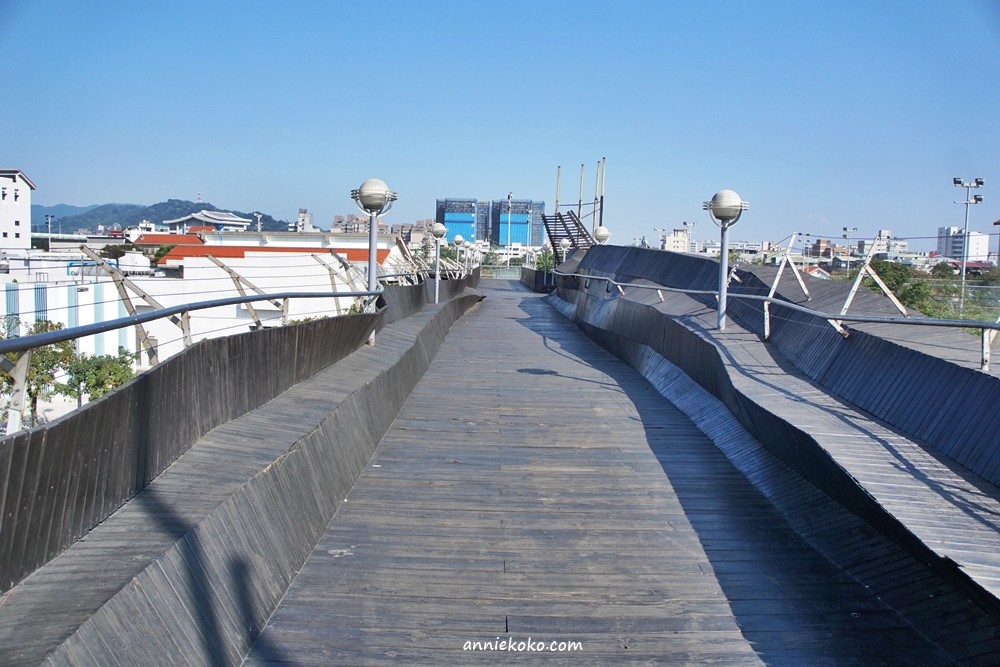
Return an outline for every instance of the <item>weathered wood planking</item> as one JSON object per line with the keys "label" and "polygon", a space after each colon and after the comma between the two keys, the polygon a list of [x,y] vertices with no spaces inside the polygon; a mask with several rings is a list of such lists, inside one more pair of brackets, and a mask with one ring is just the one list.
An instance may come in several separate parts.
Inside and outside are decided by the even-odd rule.
{"label": "weathered wood planking", "polygon": [[873,595],[798,538],[775,509],[698,429],[629,367],[600,349],[537,297],[499,280],[485,285],[488,298],[457,323],[254,646],[245,664],[462,664],[497,660],[499,652],[463,653],[463,642],[503,639],[583,642],[583,651],[544,655],[552,664],[607,664],[613,662],[759,664],[944,664],[946,660]]}

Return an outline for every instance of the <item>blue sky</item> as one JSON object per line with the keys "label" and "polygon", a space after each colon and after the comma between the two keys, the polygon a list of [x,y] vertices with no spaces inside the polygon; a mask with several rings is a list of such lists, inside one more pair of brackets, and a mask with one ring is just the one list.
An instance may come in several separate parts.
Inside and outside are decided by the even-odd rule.
{"label": "blue sky", "polygon": [[718,235],[700,204],[722,187],[737,190],[751,205],[731,237],[780,241],[795,230],[838,239],[844,226],[859,228],[856,238],[889,227],[897,236],[934,237],[939,226],[964,224],[964,191],[951,186],[952,177],[985,178],[984,203],[972,208],[970,229],[991,233],[1000,214],[1000,0],[742,0],[599,2],[582,1],[440,2],[201,2],[0,0],[0,51],[3,55],[0,166],[20,168],[39,186],[32,199],[38,204],[152,203],[170,198],[203,199],[225,209],[260,210],[288,220],[307,207],[324,228],[335,214],[355,212],[349,191],[371,176],[383,178],[400,196],[386,220],[396,224],[433,216],[435,198],[533,198],[554,205],[557,165],[562,165],[561,201],[578,199],[580,164],[585,164],[585,199],[593,199],[596,162],[607,157],[605,222],[617,244],[692,220],[699,238]]}

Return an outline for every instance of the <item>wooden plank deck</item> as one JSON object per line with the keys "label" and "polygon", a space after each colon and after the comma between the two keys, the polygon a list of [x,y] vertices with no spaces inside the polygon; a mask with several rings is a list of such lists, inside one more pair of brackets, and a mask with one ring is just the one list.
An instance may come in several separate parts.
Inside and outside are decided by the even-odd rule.
{"label": "wooden plank deck", "polygon": [[245,664],[464,664],[538,658],[507,650],[463,651],[466,642],[581,642],[580,650],[543,653],[552,664],[664,663],[669,664],[867,665],[946,664],[941,655],[871,593],[810,548],[712,443],[632,369],[597,346],[535,295],[502,280],[483,283],[487,299],[454,325],[438,354],[256,642]]}

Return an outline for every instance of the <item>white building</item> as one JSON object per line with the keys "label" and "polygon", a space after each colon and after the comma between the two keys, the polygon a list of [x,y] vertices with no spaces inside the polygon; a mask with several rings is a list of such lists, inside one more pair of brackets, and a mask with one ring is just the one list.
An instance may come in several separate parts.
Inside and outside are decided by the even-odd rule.
{"label": "white building", "polygon": [[297,221],[288,223],[288,231],[300,233],[310,233],[320,231],[312,225],[312,214],[308,212],[308,209],[300,208],[298,214]]}
{"label": "white building", "polygon": [[989,261],[989,236],[980,232],[970,231],[967,239],[962,228],[954,227],[943,227],[938,229],[937,251],[940,255],[957,258],[961,260],[964,255],[966,262],[983,261]]}
{"label": "white building", "polygon": [[687,253],[691,251],[690,237],[687,228],[676,228],[668,235],[664,232],[661,237],[660,249],[675,252]]}
{"label": "white building", "polygon": [[37,188],[19,169],[0,169],[0,250],[28,250],[31,246],[31,192]]}
{"label": "white building", "polygon": [[185,233],[192,227],[210,226],[217,231],[246,231],[249,227],[251,221],[227,212],[203,210],[180,218],[163,221],[163,225],[171,232],[178,233]]}

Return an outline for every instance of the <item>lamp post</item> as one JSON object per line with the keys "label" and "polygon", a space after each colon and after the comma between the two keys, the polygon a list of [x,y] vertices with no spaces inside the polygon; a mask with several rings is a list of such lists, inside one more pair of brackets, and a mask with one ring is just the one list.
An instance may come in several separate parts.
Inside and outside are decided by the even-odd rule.
{"label": "lamp post", "polygon": [[435,281],[434,302],[436,305],[439,301],[440,271],[440,248],[441,240],[447,232],[447,228],[442,223],[436,223],[431,227],[431,232],[435,239]]}
{"label": "lamp post", "polygon": [[[377,218],[390,210],[397,197],[397,193],[391,191],[385,182],[376,178],[370,178],[362,183],[358,189],[352,190],[351,195],[358,208],[369,214],[369,250],[368,273],[368,291],[373,292],[377,290],[377,231],[378,223]],[[375,299],[371,302],[374,307]]]}
{"label": "lamp post", "polygon": [[610,231],[605,226],[598,226],[594,233],[594,237],[598,244],[604,245],[607,242],[611,235]]}
{"label": "lamp post", "polygon": [[728,279],[728,228],[738,221],[744,210],[748,209],[749,204],[741,200],[740,196],[732,190],[724,189],[715,194],[711,200],[704,202],[703,209],[708,211],[711,218],[721,229],[720,252],[719,294],[717,318],[717,327],[720,332],[725,329]]}
{"label": "lamp post", "polygon": [[843,236],[847,241],[847,271],[849,275],[850,273],[851,245],[850,245],[852,234],[857,231],[857,227],[843,227]]}
{"label": "lamp post", "polygon": [[566,261],[568,250],[572,244],[569,238],[565,237],[560,240],[559,245],[563,252],[562,262]]}
{"label": "lamp post", "polygon": [[509,267],[511,256],[511,248],[512,202],[512,192],[508,192],[507,198],[508,206],[508,212],[507,219],[508,223],[507,238],[507,259],[506,263]]}
{"label": "lamp post", "polygon": [[[1000,267],[1000,229],[998,229],[998,242],[997,263]],[[993,223],[994,226],[1000,227],[1000,218]]]}
{"label": "lamp post", "polygon": [[45,217],[47,225],[47,246],[46,250],[51,252],[51,223],[54,217],[54,216],[50,214],[46,214]]}
{"label": "lamp post", "polygon": [[[456,261],[458,261],[460,265],[462,265],[464,271],[464,265],[461,261],[460,256],[461,249],[465,242],[463,237],[461,235],[457,235],[453,238],[453,242],[456,247]],[[466,255],[467,258],[467,252]]]}
{"label": "lamp post", "polygon": [[977,178],[970,182],[963,182],[963,178],[955,177],[953,180],[953,186],[966,188],[966,197],[964,201],[954,202],[965,205],[965,220],[963,236],[963,243],[961,271],[960,318],[964,312],[964,304],[966,289],[966,281],[967,265],[969,250],[968,246],[969,242],[969,214],[971,205],[981,203],[984,198],[980,195],[971,196],[971,189],[984,186],[984,179]]}

